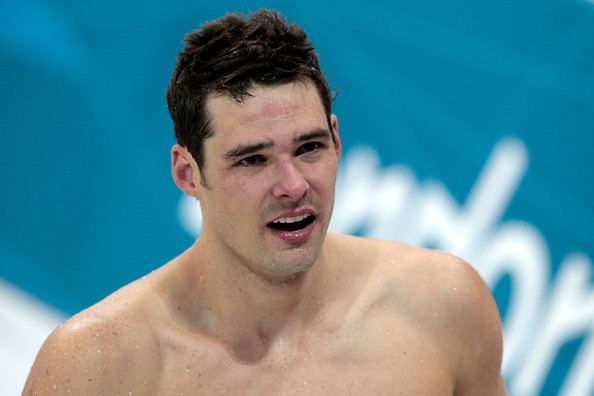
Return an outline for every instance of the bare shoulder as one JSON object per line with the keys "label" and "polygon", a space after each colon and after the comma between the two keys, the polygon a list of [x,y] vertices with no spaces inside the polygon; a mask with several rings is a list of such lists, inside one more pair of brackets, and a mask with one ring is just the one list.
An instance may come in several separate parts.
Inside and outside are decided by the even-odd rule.
{"label": "bare shoulder", "polygon": [[368,266],[373,266],[375,271],[385,276],[391,274],[388,279],[399,279],[404,277],[407,282],[416,281],[433,286],[446,282],[444,286],[460,282],[475,286],[483,286],[484,284],[474,268],[463,260],[451,254],[441,251],[417,247],[394,241],[377,240],[346,235],[332,234],[332,241],[343,256],[356,257],[356,262]]}
{"label": "bare shoulder", "polygon": [[418,301],[419,305],[412,308],[425,308],[421,311],[431,311],[463,314],[485,306],[495,308],[490,292],[481,277],[471,265],[462,259],[446,252],[416,247],[397,242],[376,240],[343,235],[333,235],[334,240],[342,255],[348,258],[354,265],[363,266],[371,270],[371,282],[376,288],[385,284],[397,302],[401,303],[399,296],[408,301]]}
{"label": "bare shoulder", "polygon": [[46,394],[83,394],[87,395],[136,394],[149,384],[151,372],[156,370],[159,363],[158,354],[158,341],[150,323],[151,318],[147,314],[145,296],[150,287],[141,281],[137,281],[121,289],[102,301],[74,316],[53,331],[38,354],[24,389],[23,395]]}
{"label": "bare shoulder", "polygon": [[369,272],[369,283],[375,289],[388,292],[394,302],[400,306],[405,303],[416,313],[428,313],[430,318],[443,312],[465,314],[477,309],[481,310],[482,306],[494,307],[490,292],[480,276],[472,266],[460,258],[445,252],[416,247],[397,242],[376,240],[343,235],[333,235],[333,243],[340,255],[354,267],[361,267],[361,271],[352,270],[359,273]]}
{"label": "bare shoulder", "polygon": [[468,394],[501,395],[506,393],[500,376],[502,352],[502,333],[499,312],[488,288],[476,270],[463,259],[441,251],[419,248],[396,242],[372,240],[341,235],[338,243],[344,246],[343,251],[350,249],[359,251],[348,253],[358,261],[374,268],[369,277],[369,289],[373,291],[375,299],[381,299],[387,308],[398,317],[411,322],[445,349],[455,368],[457,394],[463,395]]}

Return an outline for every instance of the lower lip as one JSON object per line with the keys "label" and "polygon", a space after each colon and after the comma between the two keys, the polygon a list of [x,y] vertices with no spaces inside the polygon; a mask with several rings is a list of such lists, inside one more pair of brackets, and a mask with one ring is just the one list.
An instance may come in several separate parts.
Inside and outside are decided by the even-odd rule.
{"label": "lower lip", "polygon": [[282,240],[289,243],[296,244],[303,243],[307,241],[311,235],[313,231],[314,226],[318,220],[316,219],[310,224],[304,228],[296,231],[287,231],[279,230],[268,227],[268,228],[273,235]]}

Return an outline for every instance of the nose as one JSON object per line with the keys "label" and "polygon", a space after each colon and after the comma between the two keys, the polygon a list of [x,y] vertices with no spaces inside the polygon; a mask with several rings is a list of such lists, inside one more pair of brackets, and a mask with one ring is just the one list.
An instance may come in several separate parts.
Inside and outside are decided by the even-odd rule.
{"label": "nose", "polygon": [[302,173],[290,159],[284,159],[278,162],[275,176],[275,182],[273,188],[273,196],[278,199],[284,200],[297,201],[304,197],[309,189],[309,184]]}

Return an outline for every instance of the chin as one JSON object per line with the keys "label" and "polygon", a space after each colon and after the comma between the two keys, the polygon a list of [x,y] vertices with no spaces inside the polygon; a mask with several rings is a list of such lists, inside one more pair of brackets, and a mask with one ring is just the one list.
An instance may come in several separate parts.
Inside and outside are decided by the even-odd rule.
{"label": "chin", "polygon": [[319,249],[314,252],[309,248],[304,251],[301,249],[294,249],[296,250],[282,256],[286,257],[279,257],[270,268],[272,273],[283,276],[297,275],[300,273],[307,271],[314,266],[319,256]]}

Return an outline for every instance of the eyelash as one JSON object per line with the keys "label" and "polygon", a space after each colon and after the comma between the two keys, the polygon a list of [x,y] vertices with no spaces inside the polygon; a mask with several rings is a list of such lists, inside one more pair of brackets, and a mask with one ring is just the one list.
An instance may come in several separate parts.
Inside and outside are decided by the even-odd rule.
{"label": "eyelash", "polygon": [[[266,162],[266,157],[259,155],[254,155],[243,158],[236,163],[236,166],[243,167],[249,167],[261,165]],[[313,142],[308,142],[300,146],[296,151],[296,155],[298,156],[314,152],[324,148],[325,146],[322,142],[311,141]]]}
{"label": "eyelash", "polygon": [[[254,155],[242,159],[237,162],[236,165],[238,166],[249,167],[258,165],[266,161],[265,157],[261,155]],[[258,163],[254,163],[254,161],[258,161]]]}
{"label": "eyelash", "polygon": [[[324,146],[321,142],[313,141],[312,142],[308,142],[299,147],[298,151],[297,149],[297,154],[300,155],[305,154],[303,153],[308,153],[320,150],[320,149],[324,148]],[[311,145],[315,146],[314,148],[310,150],[304,151],[302,150],[308,146],[313,146]]]}

